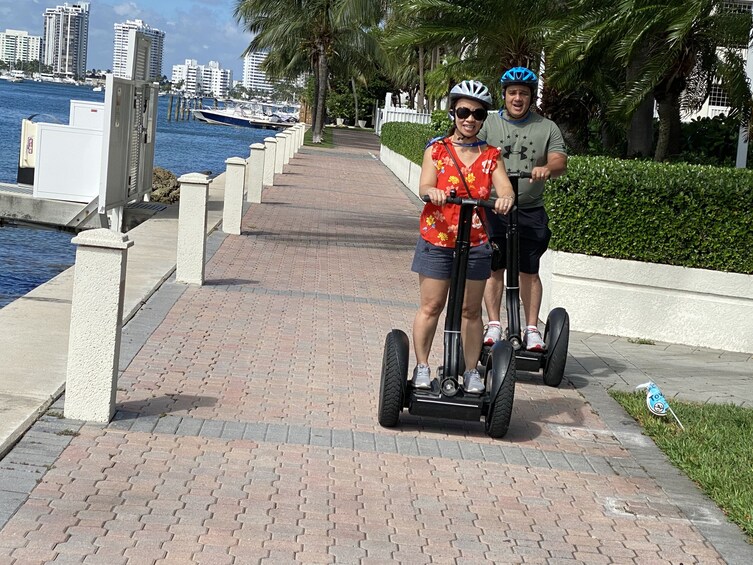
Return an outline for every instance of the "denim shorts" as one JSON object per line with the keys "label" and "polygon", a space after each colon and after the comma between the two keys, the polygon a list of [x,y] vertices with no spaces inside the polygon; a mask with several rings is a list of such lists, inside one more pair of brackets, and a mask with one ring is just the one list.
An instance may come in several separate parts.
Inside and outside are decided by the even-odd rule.
{"label": "denim shorts", "polygon": [[[452,264],[455,251],[454,247],[447,248],[436,246],[419,237],[416,247],[411,270],[417,273],[433,279],[447,280],[451,278]],[[489,242],[478,246],[471,246],[466,274],[466,278],[472,280],[487,280],[491,274],[491,257],[492,251]]]}

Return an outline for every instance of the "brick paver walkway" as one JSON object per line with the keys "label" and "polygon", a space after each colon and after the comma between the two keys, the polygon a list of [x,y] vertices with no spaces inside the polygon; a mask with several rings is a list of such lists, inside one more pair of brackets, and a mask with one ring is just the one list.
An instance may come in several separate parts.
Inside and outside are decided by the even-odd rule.
{"label": "brick paver walkway", "polygon": [[[26,500],[0,531],[0,563],[42,563],[413,563],[726,563],[699,527],[720,525],[715,516],[688,515],[688,504],[674,499],[632,453],[647,442],[634,433],[617,433],[570,378],[558,390],[544,386],[536,375],[520,374],[511,426],[505,440],[495,442],[484,435],[483,424],[423,419],[403,413],[398,429],[380,429],[376,417],[383,339],[392,326],[409,330],[418,300],[416,276],[409,269],[417,231],[418,205],[379,161],[376,149],[339,147],[335,150],[304,148],[244,218],[244,234],[224,238],[208,264],[206,286],[189,288],[167,282],[154,300],[172,299],[151,336],[136,325],[145,342],[119,378],[117,418],[106,427],[61,419],[59,401],[6,460],[3,468],[30,491],[28,499],[19,486],[19,500]],[[441,352],[436,345],[431,365],[437,366]]]}

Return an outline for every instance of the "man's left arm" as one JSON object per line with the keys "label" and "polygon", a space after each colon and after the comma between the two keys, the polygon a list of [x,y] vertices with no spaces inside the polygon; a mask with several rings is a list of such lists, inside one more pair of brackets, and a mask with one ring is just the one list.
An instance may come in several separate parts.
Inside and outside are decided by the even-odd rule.
{"label": "man's left arm", "polygon": [[546,166],[549,170],[550,173],[548,178],[552,178],[553,179],[558,177],[565,173],[567,166],[567,161],[568,157],[565,153],[555,152],[549,152],[547,155],[547,162]]}
{"label": "man's left arm", "polygon": [[531,181],[553,179],[558,177],[565,173],[567,166],[567,155],[563,137],[558,127],[552,121],[549,139],[547,157],[547,161],[545,165],[533,168]]}

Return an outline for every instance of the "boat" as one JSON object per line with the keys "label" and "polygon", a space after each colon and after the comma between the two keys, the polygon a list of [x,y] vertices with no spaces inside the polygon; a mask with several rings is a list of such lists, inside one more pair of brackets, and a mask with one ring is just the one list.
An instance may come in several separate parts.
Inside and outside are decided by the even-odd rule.
{"label": "boat", "polygon": [[0,74],[0,79],[10,82],[16,83],[21,82],[23,82],[23,77],[9,74],[2,74],[1,76]]}
{"label": "boat", "polygon": [[92,91],[97,92],[102,92],[104,89],[102,85],[97,85],[92,88]]}
{"label": "boat", "polygon": [[207,123],[214,124],[281,130],[294,125],[298,122],[298,115],[297,108],[281,104],[245,102],[237,104],[228,104],[222,108],[208,108],[204,107],[191,110],[196,119]]}

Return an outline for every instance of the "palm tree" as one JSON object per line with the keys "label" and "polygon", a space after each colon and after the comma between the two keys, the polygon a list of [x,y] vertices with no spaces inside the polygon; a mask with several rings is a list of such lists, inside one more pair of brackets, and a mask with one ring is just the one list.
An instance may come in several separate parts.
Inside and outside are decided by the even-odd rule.
{"label": "palm tree", "polygon": [[632,127],[645,127],[650,120],[654,100],[659,114],[659,137],[653,159],[660,161],[679,152],[681,115],[699,109],[708,96],[714,81],[720,80],[729,97],[733,112],[745,118],[750,114],[751,94],[738,48],[747,46],[751,27],[751,12],[731,10],[724,0],[623,0],[607,6],[595,0],[579,0],[572,5],[571,14],[551,37],[559,41],[550,45],[551,61],[555,70],[551,75],[556,84],[576,89],[584,82],[602,85],[619,65],[627,71],[611,83],[612,92],[604,88],[601,99],[607,106],[609,117],[628,124],[641,106],[645,113],[640,121],[633,120]]}
{"label": "palm tree", "polygon": [[265,71],[277,78],[296,78],[303,72],[309,71],[313,74],[315,86],[315,98],[312,110],[312,139],[315,144],[322,141],[330,66],[335,62],[343,62],[378,56],[378,46],[368,33],[368,29],[379,22],[383,12],[383,3],[376,0],[237,0],[234,16],[254,36],[244,54],[267,49],[269,53],[264,65]]}
{"label": "palm tree", "polygon": [[495,0],[395,0],[395,11],[400,11],[402,17],[395,24],[390,43],[395,46],[421,45],[427,48],[441,47],[447,52],[456,54],[456,70],[447,74],[475,77],[492,86],[506,69],[515,66],[525,66],[539,70],[544,37],[546,33],[545,23],[559,7],[557,0],[509,0],[502,2]]}

